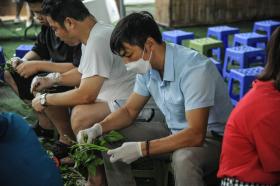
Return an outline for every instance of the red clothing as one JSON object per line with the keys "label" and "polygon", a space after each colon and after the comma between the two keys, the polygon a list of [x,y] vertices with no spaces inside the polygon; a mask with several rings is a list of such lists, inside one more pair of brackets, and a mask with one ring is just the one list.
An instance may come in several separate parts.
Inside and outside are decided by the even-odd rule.
{"label": "red clothing", "polygon": [[237,105],[231,114],[227,123],[223,141],[220,163],[220,167],[218,173],[218,177],[233,177],[244,182],[250,182],[266,184],[273,184],[280,183],[280,92],[276,90],[272,82],[255,81],[253,87]]}

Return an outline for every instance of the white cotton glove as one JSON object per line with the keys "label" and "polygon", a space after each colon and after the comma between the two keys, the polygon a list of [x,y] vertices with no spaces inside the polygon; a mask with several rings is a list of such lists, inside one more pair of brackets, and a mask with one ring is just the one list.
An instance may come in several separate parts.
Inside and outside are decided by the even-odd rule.
{"label": "white cotton glove", "polygon": [[40,91],[44,89],[49,88],[55,85],[56,85],[59,80],[60,76],[60,73],[56,72],[57,73],[50,73],[46,76],[43,77],[39,76],[35,76],[32,81],[30,89],[30,92],[33,93],[35,91]]}
{"label": "white cotton glove", "polygon": [[111,155],[110,160],[113,163],[120,160],[121,161],[126,163],[129,164],[134,161],[138,159],[143,156],[141,148],[141,142],[124,142],[121,147],[112,150],[108,150],[107,154],[110,155]]}
{"label": "white cotton glove", "polygon": [[14,57],[10,59],[11,63],[13,68],[15,68],[20,64],[25,61],[28,61],[24,58]]}
{"label": "white cotton glove", "polygon": [[102,135],[102,126],[98,123],[95,124],[90,128],[83,130],[79,131],[79,133],[77,135],[77,139],[78,143],[85,143],[84,139],[86,137],[87,137],[87,141],[86,143],[92,143],[93,141],[93,140]]}

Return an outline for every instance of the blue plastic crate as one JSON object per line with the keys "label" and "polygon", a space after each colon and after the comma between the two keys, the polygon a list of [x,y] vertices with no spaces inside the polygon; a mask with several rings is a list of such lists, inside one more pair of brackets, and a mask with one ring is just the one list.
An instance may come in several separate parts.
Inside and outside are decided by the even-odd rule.
{"label": "blue plastic crate", "polygon": [[[229,36],[235,34],[239,33],[240,32],[239,28],[231,27],[224,25],[220,25],[222,26],[209,27],[207,33],[207,37],[213,37],[222,41],[223,43],[224,49],[228,48],[229,44],[228,45]],[[214,55],[217,55],[217,58],[220,59],[221,57],[221,49],[214,49],[213,52]]]}
{"label": "blue plastic crate", "polygon": [[165,31],[162,33],[162,37],[164,41],[168,41],[173,43],[181,45],[183,40],[195,39],[194,38],[194,33],[192,32],[187,32],[180,30],[173,30],[171,31]]}
{"label": "blue plastic crate", "polygon": [[[0,47],[0,65],[4,65],[6,63],[4,55],[4,52],[2,47]],[[3,80],[4,78],[4,76],[2,75],[4,75],[2,70],[1,72],[0,70],[0,79]]]}
{"label": "blue plastic crate", "polygon": [[[241,98],[248,92],[251,87],[252,83],[256,78],[263,70],[265,68],[261,67],[251,67],[253,68],[236,69],[232,69],[230,72],[229,77],[229,81],[228,85],[229,93],[233,105],[236,105]],[[235,94],[233,90],[235,80],[239,82],[240,89],[238,94]]]}
{"label": "blue plastic crate", "polygon": [[222,64],[218,61],[211,57],[209,58],[211,62],[215,65],[220,74],[222,75]]}
{"label": "blue plastic crate", "polygon": [[271,20],[265,20],[263,21],[258,21],[254,23],[253,33],[254,32],[262,31],[267,33],[266,34],[269,40],[274,30],[279,26],[280,26],[280,22],[279,21]]}
{"label": "blue plastic crate", "polygon": [[30,51],[33,47],[33,45],[19,45],[16,49],[16,56],[20,58],[24,57],[25,54]]}
{"label": "blue plastic crate", "polygon": [[263,67],[265,64],[265,53],[264,49],[247,46],[239,46],[235,47],[227,48],[226,50],[223,68],[223,76],[224,78],[228,78],[230,71],[229,67],[234,64],[239,64],[240,68],[246,68],[250,67],[251,64],[261,64]]}
{"label": "blue plastic crate", "polygon": [[266,35],[259,34],[254,32],[249,32],[247,33],[243,33],[235,34],[234,37],[233,45],[236,46],[244,45],[249,46],[261,48],[265,49],[267,44],[268,38]]}

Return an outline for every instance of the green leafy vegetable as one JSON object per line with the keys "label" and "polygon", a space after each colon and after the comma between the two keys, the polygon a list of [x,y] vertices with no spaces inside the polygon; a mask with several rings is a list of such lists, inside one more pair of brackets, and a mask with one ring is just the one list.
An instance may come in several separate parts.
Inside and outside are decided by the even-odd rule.
{"label": "green leafy vegetable", "polygon": [[[85,178],[89,175],[96,175],[96,168],[104,163],[101,153],[109,150],[108,144],[120,141],[125,138],[119,133],[115,131],[111,131],[111,132],[98,138],[92,144],[82,143],[84,144],[79,144],[69,138],[70,137],[64,136],[73,144],[70,153],[70,158],[74,161],[75,165],[69,165],[63,164],[59,166],[62,177],[63,178],[64,186],[83,186],[86,182]],[[49,157],[53,159],[55,158],[52,152],[48,150],[46,150]],[[47,149],[50,144],[43,141],[41,141],[42,145]],[[84,140],[87,142],[87,136]]]}
{"label": "green leafy vegetable", "polygon": [[[104,163],[102,158],[101,153],[109,150],[108,146],[107,148],[108,143],[113,143],[124,139],[124,137],[119,133],[115,131],[111,131],[111,132],[95,140],[92,144],[88,144],[88,143],[81,144],[75,143],[71,148],[70,157],[74,160],[75,164],[74,168],[78,170],[86,167],[88,170],[88,174],[91,175],[95,175],[96,173],[96,168]],[[87,138],[83,139],[86,143]]]}
{"label": "green leafy vegetable", "polygon": [[5,71],[9,71],[11,73],[15,72],[15,70],[12,65],[12,63],[9,59],[9,61],[6,61],[8,62],[4,64],[0,64],[0,71],[4,72]]}
{"label": "green leafy vegetable", "polygon": [[62,165],[61,167],[60,165],[60,172],[62,176],[64,184],[64,186],[80,186],[85,185],[86,181],[82,174],[78,171],[73,168],[66,165]]}

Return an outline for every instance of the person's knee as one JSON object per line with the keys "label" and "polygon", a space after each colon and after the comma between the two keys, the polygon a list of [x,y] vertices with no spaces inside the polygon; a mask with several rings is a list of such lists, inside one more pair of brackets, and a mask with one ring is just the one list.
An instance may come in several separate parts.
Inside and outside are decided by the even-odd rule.
{"label": "person's knee", "polygon": [[177,185],[204,185],[203,176],[203,171],[200,165],[199,164],[199,158],[197,157],[197,153],[196,153],[192,151],[181,149],[183,150],[175,151],[173,154],[172,160],[172,164],[174,172],[174,176],[176,184]]}
{"label": "person's knee", "polygon": [[43,111],[42,113],[36,112],[38,119],[38,123],[40,126],[41,127],[44,129],[53,129],[53,126],[51,122],[48,118],[44,113]]}
{"label": "person's knee", "polygon": [[13,81],[13,79],[11,73],[9,71],[5,71],[4,74],[4,81],[9,84],[11,85]]}
{"label": "person's knee", "polygon": [[200,172],[201,170],[199,163],[199,158],[197,157],[197,153],[191,150],[182,150],[184,151],[174,152],[173,155],[172,162],[174,171],[176,175],[177,174],[184,173],[184,175],[188,174],[192,174],[194,172]]}
{"label": "person's knee", "polygon": [[78,132],[83,129],[82,127],[82,123],[86,122],[85,121],[85,119],[81,113],[85,112],[85,111],[82,106],[75,106],[72,111],[71,116],[71,126],[73,131],[76,136]]}

